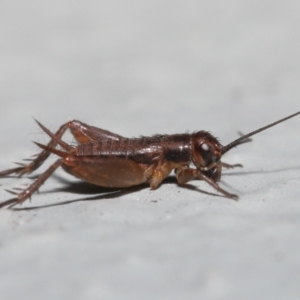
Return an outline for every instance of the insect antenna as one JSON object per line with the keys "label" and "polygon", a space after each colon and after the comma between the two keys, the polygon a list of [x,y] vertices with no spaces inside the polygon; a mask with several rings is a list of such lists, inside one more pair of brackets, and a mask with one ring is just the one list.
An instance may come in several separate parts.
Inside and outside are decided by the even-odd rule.
{"label": "insect antenna", "polygon": [[238,146],[239,145],[248,141],[249,137],[250,137],[258,133],[276,125],[283,122],[300,114],[300,111],[299,111],[295,113],[277,121],[273,123],[267,125],[249,133],[235,140],[227,145],[222,147],[222,154],[226,153],[227,152],[234,147]]}

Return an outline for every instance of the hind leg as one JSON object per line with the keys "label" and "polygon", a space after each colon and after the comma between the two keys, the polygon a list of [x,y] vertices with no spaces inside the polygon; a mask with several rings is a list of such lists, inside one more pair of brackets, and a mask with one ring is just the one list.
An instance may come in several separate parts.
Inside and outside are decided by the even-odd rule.
{"label": "hind leg", "polygon": [[[73,148],[62,141],[61,138],[68,128],[79,144],[99,139],[118,139],[122,137],[118,135],[105,130],[87,125],[78,121],[71,121],[62,125],[54,135],[52,135],[51,140],[46,147],[55,149],[58,144],[65,144],[67,148]],[[30,198],[32,194],[38,190],[39,188],[63,162],[60,158],[43,173],[27,188],[23,190],[15,189],[17,191],[7,191],[17,196],[12,199],[0,203],[0,208],[6,206],[13,206],[21,203]],[[21,176],[32,172],[42,165],[44,161],[48,158],[51,152],[43,150],[28,164],[19,164],[20,167],[10,169],[0,172],[0,177],[2,177],[11,174],[17,174]],[[46,132],[48,131],[43,125],[37,122],[42,129]]]}
{"label": "hind leg", "polygon": [[0,208],[7,206],[10,208],[16,205],[16,204],[20,204],[24,202],[26,199],[31,198],[31,195],[39,189],[39,188],[52,174],[62,163],[61,159],[59,159],[53,164],[43,173],[27,188],[23,190],[21,189],[14,189],[20,192],[16,192],[7,190],[10,194],[17,195],[13,198],[0,203]]}
{"label": "hind leg", "polygon": [[[79,121],[75,120],[68,122],[64,124],[59,128],[55,134],[57,139],[61,139],[68,128],[76,140],[80,144],[85,143],[91,141],[102,139],[111,139],[115,140],[121,138],[121,136],[105,130],[96,127],[90,126]],[[20,176],[31,173],[42,165],[45,160],[50,156],[50,152],[44,150],[35,156],[37,157],[31,159],[24,159],[31,162],[27,164],[21,163],[17,163],[19,167],[8,169],[0,172],[0,178],[12,174],[16,174]],[[57,140],[52,138],[47,146],[54,149],[57,145]]]}

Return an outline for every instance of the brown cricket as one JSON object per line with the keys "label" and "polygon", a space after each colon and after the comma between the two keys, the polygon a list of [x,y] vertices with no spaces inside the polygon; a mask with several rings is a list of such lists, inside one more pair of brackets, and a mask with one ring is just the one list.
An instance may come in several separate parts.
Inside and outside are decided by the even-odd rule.
{"label": "brown cricket", "polygon": [[[16,197],[0,203],[0,207],[7,206],[11,207],[22,203],[32,195],[51,175],[60,166],[68,173],[80,179],[99,186],[117,188],[124,188],[149,182],[151,189],[156,189],[167,176],[174,170],[179,184],[184,184],[194,179],[199,179],[206,182],[226,197],[237,200],[238,196],[230,193],[220,187],[217,183],[220,179],[223,167],[227,168],[242,167],[241,164],[230,165],[221,161],[221,157],[232,148],[249,141],[249,137],[298,115],[300,111],[242,136],[225,146],[221,145],[217,138],[205,131],[199,131],[192,133],[188,133],[168,135],[155,135],[150,137],[126,138],[115,133],[88,125],[76,120],[70,121],[62,125],[55,134],[51,132],[40,123],[36,121],[43,131],[49,135],[51,139],[48,145],[36,144],[43,149],[29,164],[17,164],[21,166],[0,172],[0,177],[15,174],[21,176],[32,172],[41,166],[51,153],[55,154],[60,157],[27,188],[18,192],[10,191]],[[68,128],[76,140],[78,145],[74,147],[64,142],[61,138]],[[56,149],[58,144],[61,149]]]}

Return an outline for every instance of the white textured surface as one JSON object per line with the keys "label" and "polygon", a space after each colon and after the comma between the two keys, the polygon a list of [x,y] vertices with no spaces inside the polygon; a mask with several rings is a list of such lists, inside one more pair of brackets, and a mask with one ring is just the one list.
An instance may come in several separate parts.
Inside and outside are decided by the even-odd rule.
{"label": "white textured surface", "polygon": [[[1,138],[0,169],[11,167],[11,161],[19,161],[37,152],[31,140],[46,142],[47,138],[31,119],[32,115],[53,130],[72,117],[129,137],[156,133],[173,133],[203,129],[212,131],[226,144],[237,137],[238,129],[245,133],[299,110],[300,80],[300,2],[287,0],[275,1],[135,1],[6,1],[0,4],[0,64]],[[136,188],[108,195],[101,190],[80,183],[61,171],[47,181],[39,193],[21,207],[37,209],[14,211],[0,210],[0,299],[274,299],[300,299],[300,212],[299,185],[300,180],[299,137],[300,117],[256,136],[253,142],[231,151],[224,160],[230,163],[242,162],[245,169],[226,172],[222,178],[222,187],[242,196],[239,202],[205,194],[196,189],[213,192],[205,183],[194,181],[190,188],[179,188],[173,179],[168,181],[154,192],[147,187]],[[28,178],[1,178],[0,202],[10,197],[3,188],[21,187],[31,182]]]}

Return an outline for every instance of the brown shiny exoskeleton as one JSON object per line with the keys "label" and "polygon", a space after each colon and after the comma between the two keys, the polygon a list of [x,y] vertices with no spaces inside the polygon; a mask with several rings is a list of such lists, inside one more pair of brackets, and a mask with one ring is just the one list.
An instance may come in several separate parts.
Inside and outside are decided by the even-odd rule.
{"label": "brown shiny exoskeleton", "polygon": [[[56,154],[59,158],[27,188],[21,192],[9,191],[16,196],[4,202],[0,203],[0,207],[11,206],[22,203],[27,199],[40,187],[59,166],[75,177],[99,186],[117,188],[124,188],[149,182],[151,189],[156,189],[167,176],[174,170],[179,184],[184,184],[194,179],[203,180],[225,196],[237,200],[239,196],[229,193],[220,187],[217,183],[220,179],[223,167],[228,168],[241,167],[240,163],[232,165],[221,162],[221,156],[234,147],[246,142],[250,141],[249,137],[299,114],[300,111],[243,136],[223,147],[214,136],[205,131],[190,133],[167,135],[155,135],[150,137],[126,138],[108,131],[88,125],[78,121],[70,121],[61,126],[58,131],[54,134],[37,121],[38,125],[52,138],[48,145],[36,144],[44,150],[35,157],[29,164],[22,164],[18,167],[0,172],[1,177],[11,174],[24,175],[34,171],[46,160],[51,153]],[[77,141],[78,146],[71,146],[60,139],[68,128]],[[61,149],[56,149],[58,144]]]}

